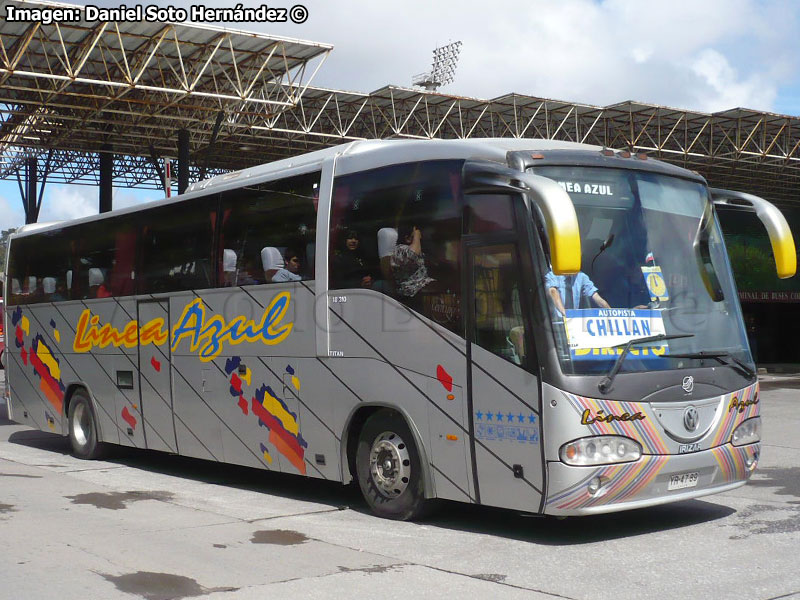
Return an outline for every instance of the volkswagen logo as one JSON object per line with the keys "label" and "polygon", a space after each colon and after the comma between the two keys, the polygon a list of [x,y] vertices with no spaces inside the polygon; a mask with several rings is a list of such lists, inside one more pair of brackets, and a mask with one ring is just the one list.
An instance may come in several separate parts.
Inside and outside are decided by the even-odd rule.
{"label": "volkswagen logo", "polygon": [[694,406],[690,406],[685,409],[683,417],[684,425],[687,431],[692,432],[696,430],[699,424],[699,414],[697,409]]}
{"label": "volkswagen logo", "polygon": [[683,390],[687,393],[691,393],[693,391],[694,383],[693,376],[687,376],[683,378],[682,386]]}

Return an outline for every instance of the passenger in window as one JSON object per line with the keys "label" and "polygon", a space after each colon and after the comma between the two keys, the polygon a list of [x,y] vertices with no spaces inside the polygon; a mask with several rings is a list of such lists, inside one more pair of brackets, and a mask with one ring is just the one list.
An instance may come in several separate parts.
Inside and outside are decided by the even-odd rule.
{"label": "passenger in window", "polygon": [[272,278],[272,282],[300,281],[304,278],[300,275],[301,265],[299,253],[292,249],[287,249],[284,255],[285,267],[278,270]]}
{"label": "passenger in window", "polygon": [[65,297],[57,289],[57,283],[55,277],[44,277],[42,283],[44,294],[44,301],[53,302],[65,300]]}
{"label": "passenger in window", "polygon": [[236,274],[237,254],[233,249],[225,248],[223,251],[223,287],[230,287],[236,284]]}
{"label": "passenger in window", "polygon": [[394,278],[391,263],[398,237],[398,231],[394,228],[385,227],[378,230],[377,235],[377,240],[379,263],[379,267],[382,279],[381,290],[391,295],[395,295],[395,289]]}
{"label": "passenger in window", "polygon": [[272,282],[274,277],[280,270],[284,269],[284,260],[278,248],[274,247],[263,247],[260,254],[266,283],[267,282]]}
{"label": "passenger in window", "polygon": [[66,286],[64,280],[57,280],[56,291],[52,298],[52,301],[63,301],[69,299],[70,291]]}
{"label": "passenger in window", "polygon": [[414,298],[422,290],[433,283],[435,279],[429,277],[421,244],[422,234],[419,228],[415,225],[398,227],[398,235],[397,242],[391,259],[391,263],[397,294],[408,299]]}
{"label": "passenger in window", "polygon": [[565,315],[567,309],[577,309],[581,307],[582,298],[590,299],[597,305],[603,308],[610,308],[608,302],[599,294],[598,289],[589,277],[582,270],[575,275],[555,275],[552,270],[545,275],[545,284],[556,310],[554,316]]}
{"label": "passenger in window", "polygon": [[90,268],[88,272],[89,284],[89,291],[88,298],[106,298],[111,297],[111,293],[105,285],[104,276],[101,269],[97,268]]}
{"label": "passenger in window", "polygon": [[238,271],[236,284],[240,286],[253,285],[264,283],[263,272],[257,262],[250,257],[244,256],[243,263]]}
{"label": "passenger in window", "polygon": [[507,340],[511,350],[511,361],[520,366],[525,363],[526,353],[524,340],[525,336],[524,326],[521,325],[511,328]]}
{"label": "passenger in window", "polygon": [[345,233],[344,246],[334,257],[333,268],[336,287],[343,288],[371,288],[373,284],[373,278],[360,249],[359,233],[355,230],[351,229]]}

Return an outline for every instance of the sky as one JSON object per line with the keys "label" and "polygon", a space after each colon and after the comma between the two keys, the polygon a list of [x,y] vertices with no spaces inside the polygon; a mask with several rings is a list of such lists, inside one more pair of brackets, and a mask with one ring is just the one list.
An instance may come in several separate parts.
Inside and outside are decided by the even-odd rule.
{"label": "sky", "polygon": [[[793,0],[601,0],[497,0],[488,3],[471,0],[408,0],[398,3],[349,0],[275,0],[268,5],[288,8],[299,1],[308,9],[308,20],[302,24],[228,23],[235,28],[333,44],[334,49],[311,85],[364,92],[370,92],[390,84],[410,86],[412,76],[430,68],[433,48],[455,41],[463,43],[454,82],[440,89],[444,93],[490,99],[510,92],[602,106],[631,100],[711,113],[736,107],[800,116],[800,2]],[[47,185],[39,221],[63,220],[97,213],[97,189],[90,186]],[[0,230],[25,222],[16,180],[0,182]],[[114,208],[162,197],[159,192],[114,188]],[[189,7],[191,0],[155,1],[151,4]],[[206,6],[231,7],[234,2],[208,2]],[[92,4],[111,7],[121,3],[101,0]],[[259,6],[261,2],[243,0],[244,6]]]}

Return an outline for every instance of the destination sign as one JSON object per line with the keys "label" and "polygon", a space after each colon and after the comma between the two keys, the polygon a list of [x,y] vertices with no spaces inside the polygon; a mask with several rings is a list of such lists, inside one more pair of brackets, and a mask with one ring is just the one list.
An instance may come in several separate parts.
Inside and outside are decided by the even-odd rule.
{"label": "destination sign", "polygon": [[[565,326],[568,343],[572,357],[577,360],[608,359],[615,357],[622,349],[613,347],[623,345],[632,339],[662,334],[666,334],[661,310],[641,309],[600,309],[575,309],[566,311]],[[667,348],[667,343],[663,342],[655,344],[636,346],[630,350],[631,355],[646,358],[654,358],[663,356]]]}

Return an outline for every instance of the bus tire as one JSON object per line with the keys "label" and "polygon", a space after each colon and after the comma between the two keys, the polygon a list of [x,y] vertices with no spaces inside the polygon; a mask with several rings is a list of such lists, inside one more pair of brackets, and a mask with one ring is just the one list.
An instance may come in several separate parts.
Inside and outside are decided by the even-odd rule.
{"label": "bus tire", "polygon": [[105,445],[98,440],[98,430],[95,415],[88,396],[84,390],[78,389],[72,394],[68,413],[69,437],[74,456],[88,460],[100,458],[104,454]]}
{"label": "bus tire", "polygon": [[360,432],[356,455],[356,468],[360,489],[370,509],[379,516],[396,520],[411,520],[422,515],[427,503],[424,494],[422,466],[413,436],[404,419],[394,411],[382,409],[369,417]]}

